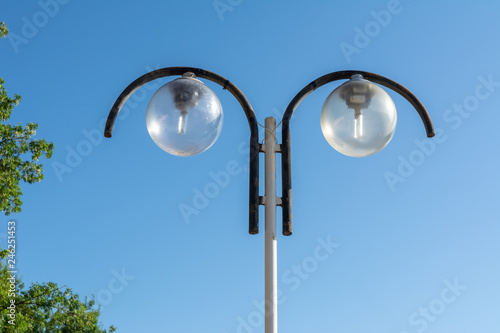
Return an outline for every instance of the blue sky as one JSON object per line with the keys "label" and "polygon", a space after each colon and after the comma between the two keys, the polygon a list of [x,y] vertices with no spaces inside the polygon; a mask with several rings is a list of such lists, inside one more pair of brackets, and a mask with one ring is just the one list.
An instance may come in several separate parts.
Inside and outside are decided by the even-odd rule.
{"label": "blue sky", "polygon": [[[359,69],[383,75],[408,87],[427,107],[439,135],[428,141],[418,115],[406,100],[389,91],[399,113],[396,134],[385,150],[365,158],[349,158],[334,151],[322,136],[319,119],[322,104],[337,83],[320,88],[302,102],[291,121],[294,235],[278,237],[279,330],[283,332],[407,332],[498,332],[500,328],[500,250],[498,154],[500,89],[500,4],[496,1],[286,1],[97,1],[45,0],[27,2],[1,1],[0,20],[7,22],[11,36],[0,41],[0,74],[10,95],[18,93],[24,98],[13,114],[12,122],[39,122],[38,136],[55,142],[54,158],[44,162],[45,178],[40,184],[23,186],[23,212],[1,219],[0,244],[5,248],[7,221],[18,221],[18,267],[26,283],[52,281],[71,287],[82,296],[94,294],[103,307],[101,319],[106,326],[115,325],[120,333],[137,332],[265,332],[258,306],[264,295],[264,234],[248,235],[248,183],[247,162],[248,126],[241,108],[230,94],[210,82],[205,83],[217,93],[224,110],[224,125],[218,141],[206,152],[187,159],[166,154],[151,141],[145,125],[145,111],[150,97],[168,78],[147,85],[130,99],[116,124],[112,139],[102,138],[102,123],[120,92],[137,77],[153,69],[172,66],[195,66],[219,73],[240,87],[252,105],[261,124],[270,115],[280,119],[286,106],[299,90],[322,74],[345,69]],[[189,220],[179,212],[182,205],[194,206],[195,194],[215,182],[210,175],[225,172],[230,164],[239,170]]]}

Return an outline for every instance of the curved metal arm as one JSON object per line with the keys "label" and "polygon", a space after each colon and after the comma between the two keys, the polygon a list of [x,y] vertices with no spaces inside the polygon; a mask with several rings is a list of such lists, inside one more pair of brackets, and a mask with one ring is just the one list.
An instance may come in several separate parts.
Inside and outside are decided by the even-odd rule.
{"label": "curved metal arm", "polygon": [[140,77],[134,81],[123,91],[115,102],[108,116],[104,133],[104,137],[111,138],[114,124],[120,110],[130,96],[138,89],[142,86],[156,79],[169,76],[182,75],[187,72],[192,72],[197,76],[211,81],[218,84],[231,93],[238,101],[242,107],[246,115],[250,128],[251,135],[250,140],[250,169],[249,206],[249,234],[257,234],[259,226],[258,218],[259,206],[259,152],[260,148],[258,134],[258,125],[255,114],[249,102],[240,90],[231,82],[218,74],[198,68],[186,67],[169,67],[152,71]]}
{"label": "curved metal arm", "polygon": [[282,197],[283,219],[283,235],[292,235],[291,189],[291,170],[290,139],[289,122],[296,108],[305,97],[318,88],[328,83],[338,80],[348,79],[355,74],[361,74],[367,80],[384,86],[398,93],[410,102],[419,114],[424,124],[426,132],[428,137],[432,137],[435,135],[433,125],[429,115],[422,103],[418,100],[416,96],[403,86],[398,83],[387,78],[373,73],[353,70],[347,71],[340,71],[327,74],[315,80],[301,90],[292,100],[285,111],[282,122],[283,129],[282,132]]}

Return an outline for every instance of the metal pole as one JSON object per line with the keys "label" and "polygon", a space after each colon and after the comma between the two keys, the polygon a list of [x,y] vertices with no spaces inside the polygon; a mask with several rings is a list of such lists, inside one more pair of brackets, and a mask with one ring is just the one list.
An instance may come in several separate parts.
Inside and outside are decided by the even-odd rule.
{"label": "metal pole", "polygon": [[265,333],[277,333],[277,244],[276,221],[276,209],[277,205],[276,188],[276,152],[280,150],[275,133],[276,125],[276,119],[268,116],[265,120],[266,133],[265,131],[265,141],[263,148],[265,155],[265,197],[264,201],[265,207],[265,307],[266,311],[265,322]]}

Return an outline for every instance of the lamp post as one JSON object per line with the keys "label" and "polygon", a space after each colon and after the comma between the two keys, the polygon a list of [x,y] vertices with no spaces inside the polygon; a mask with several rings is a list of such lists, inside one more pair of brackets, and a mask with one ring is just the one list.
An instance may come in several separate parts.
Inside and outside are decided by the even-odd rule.
{"label": "lamp post", "polygon": [[[420,101],[405,87],[383,76],[363,71],[338,71],[323,76],[313,81],[305,87],[292,99],[283,116],[282,141],[280,145],[275,135],[276,119],[272,117],[265,118],[265,140],[263,144],[259,143],[257,119],[251,105],[241,91],[231,82],[218,74],[197,68],[187,67],[169,67],[150,72],[133,81],[119,96],[109,113],[104,132],[105,137],[111,138],[115,120],[126,100],[141,86],[156,79],[169,76],[182,76],[162,86],[152,97],[146,113],[146,121],[149,133],[157,145],[170,154],[181,156],[191,156],[207,150],[217,139],[221,131],[223,119],[222,107],[216,95],[197,78],[207,79],[220,85],[237,99],[244,111],[250,127],[249,210],[249,234],[259,233],[259,205],[265,205],[265,333],[277,333],[277,241],[276,212],[277,206],[282,206],[283,211],[282,232],[286,237],[292,234],[291,188],[290,120],[296,108],[305,97],[318,88],[328,83],[339,80],[349,80],[333,91],[324,103],[321,115],[321,125],[324,136],[331,146],[343,154],[355,157],[367,156],[378,152],[388,144],[394,134],[397,118],[395,106],[388,94],[378,84],[393,90],[409,101],[420,115],[428,137],[434,137],[434,129],[428,113]],[[282,198],[276,196],[276,153],[282,153]],[[262,151],[265,155],[265,196],[259,196],[259,155]]]}

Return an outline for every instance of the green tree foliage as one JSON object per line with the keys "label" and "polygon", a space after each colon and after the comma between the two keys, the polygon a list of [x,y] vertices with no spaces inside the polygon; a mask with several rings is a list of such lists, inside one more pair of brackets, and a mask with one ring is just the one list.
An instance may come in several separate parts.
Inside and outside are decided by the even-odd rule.
{"label": "green tree foliage", "polygon": [[[4,80],[0,77],[0,211],[3,211],[7,215],[21,210],[22,202],[20,198],[22,194],[20,185],[20,181],[31,183],[40,182],[43,178],[43,173],[42,164],[37,163],[40,157],[50,158],[53,150],[53,144],[47,142],[43,139],[36,139],[32,138],[36,133],[38,126],[36,123],[29,123],[23,127],[21,124],[14,125],[6,123],[10,118],[13,109],[20,101],[21,97],[15,94],[13,98],[8,96],[4,88]],[[8,31],[4,23],[0,21],[0,38],[7,35]]]}
{"label": "green tree foliage", "polygon": [[4,22],[0,22],[0,38],[4,36],[7,36],[8,34],[8,29],[6,27]]}
{"label": "green tree foliage", "polygon": [[41,284],[35,283],[26,289],[20,279],[16,275],[15,289],[11,289],[10,273],[7,266],[9,257],[7,251],[3,249],[0,253],[0,298],[0,332],[5,333],[110,333],[116,331],[112,325],[106,331],[98,321],[101,308],[96,306],[93,298],[89,300],[85,298],[82,302],[77,295],[70,288],[60,287],[51,282]]}

